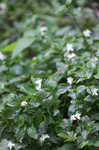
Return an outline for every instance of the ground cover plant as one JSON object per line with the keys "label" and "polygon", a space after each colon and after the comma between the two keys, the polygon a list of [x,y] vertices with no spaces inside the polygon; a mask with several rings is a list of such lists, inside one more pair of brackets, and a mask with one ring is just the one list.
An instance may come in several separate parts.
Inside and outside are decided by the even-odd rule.
{"label": "ground cover plant", "polygon": [[22,1],[14,0],[2,0],[0,3],[0,34],[1,32],[0,41],[0,150],[75,150],[99,150],[99,11],[98,0],[90,2],[86,0],[81,1],[79,0],[75,1],[71,0],[52,0],[54,1],[47,0],[27,0],[29,1],[21,0]]}

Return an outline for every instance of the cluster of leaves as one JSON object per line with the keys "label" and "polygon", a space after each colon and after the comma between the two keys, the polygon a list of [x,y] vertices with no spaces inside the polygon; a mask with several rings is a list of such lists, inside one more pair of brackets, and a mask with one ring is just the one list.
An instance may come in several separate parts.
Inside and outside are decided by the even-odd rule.
{"label": "cluster of leaves", "polygon": [[[93,9],[91,9],[93,3],[89,7],[87,0],[81,2],[79,1],[72,3],[72,0],[63,1],[55,0],[51,2],[46,0],[32,0],[26,1],[10,0],[12,1],[5,0],[6,7],[5,12],[1,13],[1,22],[0,31],[3,30],[2,35],[0,38],[1,43],[0,48],[0,142],[0,149],[4,150],[8,150],[8,148],[18,150],[33,150],[34,146],[36,150],[50,150],[48,149],[57,150],[72,150],[76,149],[91,150],[98,150],[99,146],[99,68],[99,19],[96,17]],[[80,116],[77,118],[76,113]],[[10,146],[8,145],[10,140]]]}

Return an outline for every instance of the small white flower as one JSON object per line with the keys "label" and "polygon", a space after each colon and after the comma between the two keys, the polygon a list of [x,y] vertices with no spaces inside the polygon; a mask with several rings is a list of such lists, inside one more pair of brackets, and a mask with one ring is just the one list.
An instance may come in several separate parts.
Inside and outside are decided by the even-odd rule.
{"label": "small white flower", "polygon": [[74,120],[78,120],[76,119],[80,120],[80,118],[81,114],[79,113],[74,114],[76,115],[72,115],[70,119],[73,121]]}
{"label": "small white flower", "polygon": [[14,147],[15,147],[15,144],[10,141],[9,140],[8,147],[10,150]]}
{"label": "small white flower", "polygon": [[84,36],[86,37],[90,37],[91,31],[87,29],[88,30],[83,31]]}
{"label": "small white flower", "polygon": [[74,53],[71,53],[66,56],[70,59],[71,59],[76,56]]}
{"label": "small white flower", "polygon": [[0,3],[0,7],[4,12],[6,9],[7,8],[6,3]]}
{"label": "small white flower", "polygon": [[76,113],[75,116],[79,121],[80,119],[81,114],[80,113]]}
{"label": "small white flower", "polygon": [[40,138],[40,142],[42,143],[47,139],[51,137],[47,134],[43,134]]}
{"label": "small white flower", "polygon": [[2,62],[5,58],[5,57],[2,53],[1,51],[0,53],[0,60],[2,60]]}
{"label": "small white flower", "polygon": [[66,49],[68,52],[73,51],[73,47],[72,44],[67,44],[66,47]]}
{"label": "small white flower", "polygon": [[33,60],[38,60],[36,59],[38,58],[33,56]]}
{"label": "small white flower", "polygon": [[41,27],[40,30],[42,32],[44,32],[48,30],[49,29],[45,26],[43,27]]}
{"label": "small white flower", "polygon": [[68,77],[67,80],[67,82],[71,85],[73,81],[73,78],[72,77]]}
{"label": "small white flower", "polygon": [[41,35],[44,35],[45,33],[48,29],[46,26],[40,28]]}
{"label": "small white flower", "polygon": [[90,91],[92,91],[92,94],[97,96],[98,95],[97,91],[98,93],[98,89],[96,88],[94,88]]}
{"label": "small white flower", "polygon": [[36,83],[36,90],[40,91],[41,89],[41,87],[42,79],[38,79],[35,83]]}
{"label": "small white flower", "polygon": [[54,110],[53,116],[57,116],[60,112],[59,110]]}
{"label": "small white flower", "polygon": [[21,104],[21,106],[26,106],[27,104],[27,102],[26,101],[22,101]]}
{"label": "small white flower", "polygon": [[75,115],[72,115],[70,119],[72,120],[76,120],[76,119]]}

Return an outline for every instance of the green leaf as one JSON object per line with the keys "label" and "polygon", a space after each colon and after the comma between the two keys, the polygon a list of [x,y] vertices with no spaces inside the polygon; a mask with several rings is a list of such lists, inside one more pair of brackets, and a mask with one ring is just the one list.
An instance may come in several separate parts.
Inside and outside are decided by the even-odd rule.
{"label": "green leaf", "polygon": [[19,55],[20,55],[21,52],[25,49],[31,45],[34,40],[34,38],[24,37],[26,38],[22,38],[17,42],[16,47],[15,47],[13,52],[12,55],[13,58]]}
{"label": "green leaf", "polygon": [[98,148],[99,148],[99,140],[95,142],[94,146]]}
{"label": "green leaf", "polygon": [[75,134],[72,130],[71,132],[63,133],[59,133],[58,136],[64,139],[65,142],[74,142],[76,139],[76,132]]}
{"label": "green leaf", "polygon": [[95,76],[94,74],[95,79],[99,79],[99,72],[98,70]]}
{"label": "green leaf", "polygon": [[72,0],[66,0],[66,5],[70,5],[72,2]]}
{"label": "green leaf", "polygon": [[61,62],[57,62],[56,65],[58,71],[60,71],[60,73],[64,74],[67,69],[67,65]]}
{"label": "green leaf", "polygon": [[4,48],[3,51],[4,52],[9,52],[13,51],[17,44],[17,42],[14,42]]}
{"label": "green leaf", "polygon": [[[20,128],[22,129],[18,128],[15,135],[17,141],[21,141],[24,137],[25,133],[25,128]],[[21,122],[21,121],[20,120],[20,122]]]}
{"label": "green leaf", "polygon": [[83,141],[80,145],[81,150],[82,148],[88,145],[88,141],[84,140],[86,141]]}
{"label": "green leaf", "polygon": [[86,86],[82,85],[80,86],[78,86],[77,89],[77,94],[80,94],[84,92],[86,88]]}
{"label": "green leaf", "polygon": [[76,146],[75,145],[70,143],[71,144],[65,144],[61,147],[57,148],[57,150],[75,150],[76,148]]}
{"label": "green leaf", "polygon": [[35,139],[39,138],[38,137],[38,135],[35,127],[33,126],[27,130],[28,135],[32,138]]}
{"label": "green leaf", "polygon": [[68,138],[67,137],[65,133],[59,133],[58,136],[64,139]]}
{"label": "green leaf", "polygon": [[59,96],[62,94],[66,93],[68,91],[69,87],[70,86],[59,86],[57,93],[58,97]]}

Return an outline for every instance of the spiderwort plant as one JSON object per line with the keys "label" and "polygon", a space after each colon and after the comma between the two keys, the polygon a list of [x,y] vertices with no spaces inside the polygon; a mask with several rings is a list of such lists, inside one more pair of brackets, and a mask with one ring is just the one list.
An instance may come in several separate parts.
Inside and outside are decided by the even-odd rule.
{"label": "spiderwort plant", "polygon": [[[10,20],[5,21],[6,15],[1,17],[1,24],[8,24],[0,26],[0,29],[5,32],[0,38],[1,45],[0,46],[0,136],[0,150],[6,150],[10,149],[15,150],[33,150],[35,146],[35,150],[76,150],[98,150],[99,144],[99,105],[98,101],[99,93],[99,38],[97,20],[91,10],[92,5],[84,1],[80,2],[80,1],[67,0],[64,5],[64,1],[54,0],[56,1],[44,0],[41,1],[37,0],[32,1],[28,0],[25,4],[21,1],[16,0],[14,3],[7,0],[6,8]],[[96,20],[94,26],[90,23],[91,18]],[[12,33],[16,35],[14,40]],[[24,9],[19,9],[23,7],[24,5]]]}

